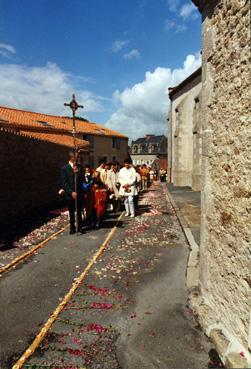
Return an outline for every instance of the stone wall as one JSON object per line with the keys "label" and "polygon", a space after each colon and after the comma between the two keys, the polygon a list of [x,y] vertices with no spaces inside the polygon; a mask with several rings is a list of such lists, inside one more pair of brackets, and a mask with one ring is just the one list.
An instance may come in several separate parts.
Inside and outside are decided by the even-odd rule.
{"label": "stone wall", "polygon": [[202,65],[202,121],[203,125],[202,134],[203,138],[202,153],[202,183],[202,220],[200,254],[200,284],[203,300],[199,309],[199,314],[202,324],[209,330],[214,327],[221,328],[230,341],[240,347],[247,349],[250,305],[249,304],[251,280],[250,274],[251,188],[251,173],[250,84],[250,2],[245,0],[195,1],[201,4],[203,20],[202,34],[203,40]]}
{"label": "stone wall", "polygon": [[201,90],[199,94],[195,99],[194,101],[193,118],[193,159],[192,182],[192,189],[195,191],[200,191],[201,189],[201,176],[202,154],[202,145],[201,118],[202,120],[201,111]]}
{"label": "stone wall", "polygon": [[[169,162],[171,173],[169,180],[176,186],[196,186],[196,190],[199,190],[200,180],[200,161],[194,160],[194,155],[199,156],[200,154],[200,143],[199,139],[200,135],[200,126],[199,113],[194,114],[194,108],[199,109],[200,105],[196,104],[195,100],[198,96],[201,90],[200,73],[197,73],[194,78],[189,77],[187,82],[182,82],[181,87],[176,87],[174,93],[171,92],[171,105],[168,124],[169,124],[169,133],[168,137],[169,147]],[[196,141],[194,132],[195,125],[197,130],[198,135]],[[196,117],[196,123],[193,121]]]}
{"label": "stone wall", "polygon": [[57,193],[60,188],[60,168],[67,160],[67,154],[70,149],[64,146],[54,144],[38,140],[10,132],[0,130],[0,171],[1,175],[0,186],[0,225],[3,226],[8,223],[21,219],[25,215],[34,212],[35,210],[45,208],[53,203],[57,198]]}

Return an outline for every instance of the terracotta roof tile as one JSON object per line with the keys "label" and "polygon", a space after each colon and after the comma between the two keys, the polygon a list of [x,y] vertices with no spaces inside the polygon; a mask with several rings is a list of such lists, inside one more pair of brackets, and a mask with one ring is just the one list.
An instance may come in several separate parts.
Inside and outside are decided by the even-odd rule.
{"label": "terracotta roof tile", "polygon": [[[73,138],[70,136],[62,134],[44,133],[39,132],[21,131],[21,132],[27,136],[54,143],[58,144],[72,148],[74,147],[73,142]],[[87,151],[88,151],[88,147],[89,143],[86,141],[80,139],[76,139],[76,144],[77,146],[82,148]]]}
{"label": "terracotta roof tile", "polygon": [[[10,123],[20,124],[20,126],[24,125],[32,127],[49,127],[52,129],[62,129],[72,131],[72,119],[64,117],[44,114],[27,111],[5,107],[0,107],[0,121],[1,119]],[[95,123],[82,121],[83,120],[76,120],[76,131],[85,134],[89,134],[107,136],[112,136],[124,138],[128,137],[116,131]]]}

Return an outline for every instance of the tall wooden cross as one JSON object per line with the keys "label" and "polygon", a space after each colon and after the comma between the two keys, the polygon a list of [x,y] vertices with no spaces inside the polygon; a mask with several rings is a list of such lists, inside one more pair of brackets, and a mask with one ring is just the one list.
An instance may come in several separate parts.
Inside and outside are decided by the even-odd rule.
{"label": "tall wooden cross", "polygon": [[71,108],[72,112],[73,128],[72,132],[73,138],[73,144],[75,151],[75,161],[76,159],[77,150],[76,141],[76,129],[75,114],[78,108],[83,108],[83,106],[78,104],[75,98],[75,94],[73,94],[72,97],[72,99],[70,103],[64,103],[64,106],[67,106]]}
{"label": "tall wooden cross", "polygon": [[[72,134],[73,138],[74,154],[74,188],[76,193],[77,193],[78,187],[78,172],[76,168],[77,162],[77,154],[76,135],[76,122],[75,120],[76,114],[75,114],[78,108],[83,108],[83,106],[78,104],[75,97],[75,93],[74,95],[73,93],[71,103],[64,103],[64,106],[67,106],[71,108],[72,112]],[[77,230],[79,229],[78,218],[78,195],[75,199],[75,218]]]}

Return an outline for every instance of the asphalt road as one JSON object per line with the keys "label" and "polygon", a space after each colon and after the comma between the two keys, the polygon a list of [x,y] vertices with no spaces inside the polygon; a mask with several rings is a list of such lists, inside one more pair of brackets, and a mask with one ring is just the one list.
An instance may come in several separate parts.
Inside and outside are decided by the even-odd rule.
{"label": "asphalt road", "polygon": [[[187,293],[185,285],[185,278],[188,249],[182,230],[170,204],[165,201],[165,186],[157,185],[146,194],[140,206],[140,214],[134,219],[124,218],[107,248],[76,292],[72,299],[52,326],[46,338],[26,363],[31,368],[60,368],[117,369],[208,369],[209,357],[208,353],[213,347],[198,327],[187,305]],[[65,234],[52,241],[28,262],[3,277],[0,284],[1,308],[0,338],[2,359],[1,369],[9,368],[26,348],[40,328],[39,324],[45,321],[71,286],[73,280],[86,265],[106,236],[108,229],[102,229],[82,236],[71,236]],[[112,219],[108,228],[115,224]]]}
{"label": "asphalt road", "polygon": [[0,297],[1,301],[0,308],[0,369],[10,368],[14,360],[24,351],[40,329],[41,324],[47,320],[50,313],[54,311],[63,296],[67,293],[74,280],[85,267],[88,263],[89,258],[92,256],[102,243],[110,230],[116,223],[116,218],[105,221],[104,228],[97,231],[92,231],[82,235],[69,235],[67,231],[54,240],[50,241],[47,245],[26,261],[2,276],[0,280]]}

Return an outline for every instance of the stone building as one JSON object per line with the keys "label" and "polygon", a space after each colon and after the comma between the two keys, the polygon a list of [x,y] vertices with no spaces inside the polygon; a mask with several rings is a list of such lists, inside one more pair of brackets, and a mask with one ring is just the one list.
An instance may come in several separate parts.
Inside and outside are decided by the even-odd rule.
{"label": "stone building", "polygon": [[[97,167],[100,159],[104,159],[107,161],[117,161],[122,162],[128,155],[128,137],[116,131],[95,123],[80,119],[76,119],[76,137],[81,141],[89,141],[89,150],[88,163],[93,167]],[[38,131],[47,133],[52,138],[54,133],[60,142],[60,137],[68,141],[71,142],[72,128],[72,119],[67,117],[49,115],[4,107],[0,107],[0,112],[1,126],[3,127],[10,128],[10,124],[17,132],[28,132],[32,135],[31,131],[37,130],[36,138],[38,134]]]}
{"label": "stone building", "polygon": [[168,155],[169,181],[176,186],[188,186],[199,192],[201,188],[201,121],[200,117],[201,91],[201,67],[177,86],[173,88],[169,88],[169,96],[171,103],[168,121]]}
{"label": "stone building", "polygon": [[163,135],[151,135],[149,134],[144,137],[139,138],[131,143],[130,151],[130,155],[134,165],[141,165],[146,164],[147,166],[151,166],[155,163],[161,169],[167,169],[167,138]]}
{"label": "stone building", "polygon": [[[199,284],[191,299],[191,305],[197,313],[202,326],[214,341],[223,361],[227,367],[246,368],[251,366],[250,349],[250,328],[251,246],[250,240],[251,224],[251,171],[250,84],[251,80],[250,59],[250,2],[246,0],[192,0],[202,14],[202,88],[200,94],[193,94],[193,100],[198,95],[201,112],[193,108],[194,120],[199,118],[195,116],[200,113],[202,145],[202,172],[201,183],[202,189],[201,206],[201,239],[199,249]],[[191,100],[193,107],[197,102]],[[183,185],[183,181],[177,183]],[[192,184],[190,173],[190,184]]]}
{"label": "stone building", "polygon": [[[0,232],[10,223],[17,222],[27,216],[56,204],[58,200],[58,191],[61,187],[60,178],[60,169],[67,160],[68,152],[73,149],[72,128],[72,119],[36,113],[2,107],[0,107],[0,171],[1,175],[0,188]],[[128,155],[128,139],[120,133],[93,123],[77,120],[77,134],[76,143],[81,155],[82,162],[97,166],[99,159],[104,157],[108,160],[124,160]]]}

